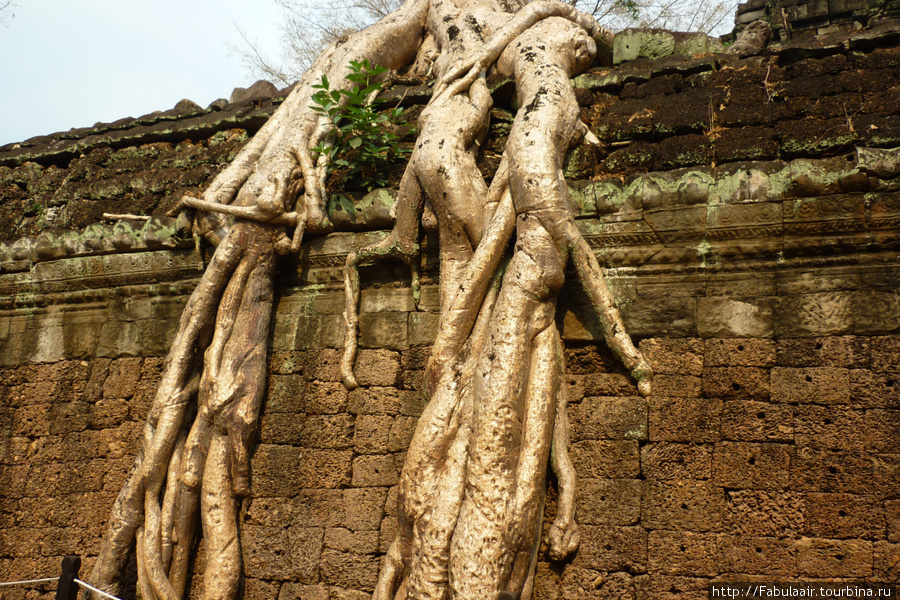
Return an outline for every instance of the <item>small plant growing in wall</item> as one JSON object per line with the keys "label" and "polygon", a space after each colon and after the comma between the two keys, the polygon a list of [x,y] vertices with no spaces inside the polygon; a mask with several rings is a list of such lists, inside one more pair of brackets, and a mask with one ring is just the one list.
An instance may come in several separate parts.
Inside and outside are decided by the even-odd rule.
{"label": "small plant growing in wall", "polygon": [[384,67],[370,64],[368,60],[358,61],[349,62],[351,73],[345,78],[355,84],[349,89],[332,90],[327,77],[323,74],[321,82],[312,87],[319,90],[312,97],[311,110],[328,117],[335,126],[332,145],[322,144],[313,149],[316,153],[328,156],[328,174],[338,173],[337,184],[341,187],[359,188],[367,191],[387,185],[386,169],[408,150],[400,147],[399,136],[387,129],[387,125],[401,116],[404,110],[398,107],[386,112],[377,112],[378,100],[370,101],[382,88],[382,84],[375,79],[388,69]]}

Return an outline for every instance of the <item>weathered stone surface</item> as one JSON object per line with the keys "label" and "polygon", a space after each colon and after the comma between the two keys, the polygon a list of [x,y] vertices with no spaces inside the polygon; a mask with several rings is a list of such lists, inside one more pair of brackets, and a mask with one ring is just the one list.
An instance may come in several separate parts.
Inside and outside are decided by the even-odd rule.
{"label": "weathered stone surface", "polygon": [[746,400],[733,400],[723,403],[721,432],[723,439],[737,441],[768,441],[789,442],[795,440],[795,428],[794,409],[786,405]]}
{"label": "weathered stone surface", "polygon": [[791,456],[792,452],[790,447],[782,444],[762,443],[727,442],[723,441],[715,445],[713,464],[713,475],[716,481],[727,488],[746,489],[784,489],[788,487],[790,478]]}
{"label": "weathered stone surface", "polygon": [[834,494],[810,493],[807,497],[805,534],[813,537],[837,539],[882,539],[885,535],[885,512],[883,504],[873,497],[848,494]]}
{"label": "weathered stone surface", "polygon": [[580,402],[569,407],[569,414],[573,441],[605,439],[646,439],[648,427],[648,401],[640,396],[628,396],[626,397],[589,397]]}
{"label": "weathered stone surface", "polygon": [[697,376],[702,374],[705,355],[704,341],[697,339],[677,339],[652,338],[641,340],[639,348],[654,369],[654,373],[661,374],[681,374]]}
{"label": "weathered stone surface", "polygon": [[775,340],[761,339],[718,339],[714,338],[705,340],[704,347],[704,365],[710,367],[744,366],[751,367],[773,367],[776,363],[776,350],[777,346]]}
{"label": "weathered stone surface", "polygon": [[647,532],[641,527],[617,527],[585,525],[582,529],[582,550],[574,559],[573,566],[601,571],[614,571],[645,572],[647,568]]}
{"label": "weathered stone surface", "polygon": [[673,575],[691,575],[712,576],[718,573],[716,545],[716,535],[711,533],[694,533],[678,531],[651,531],[648,535],[648,567],[651,572]]}
{"label": "weathered stone surface", "polygon": [[777,402],[794,403],[812,401],[822,404],[845,404],[850,402],[849,379],[849,373],[848,369],[826,367],[793,368],[775,367],[772,371],[772,401]]}
{"label": "weathered stone surface", "polygon": [[724,498],[722,489],[709,482],[683,481],[667,482],[648,480],[644,482],[642,498],[642,524],[646,527],[656,529],[667,529],[708,532],[721,530],[724,507]]}
{"label": "weathered stone surface", "polygon": [[664,480],[675,480],[694,479],[699,480],[710,479],[713,475],[713,445],[709,444],[660,442],[645,445],[641,447],[641,473],[649,479]]}
{"label": "weathered stone surface", "polygon": [[638,524],[641,512],[641,481],[636,479],[581,479],[579,483],[579,492],[576,498],[577,506],[578,521],[586,525],[628,526]]}
{"label": "weathered stone surface", "polygon": [[634,440],[595,440],[573,443],[570,449],[571,458],[577,472],[584,477],[595,478],[637,478],[640,472],[640,459],[638,442]]}
{"label": "weathered stone surface", "polygon": [[759,537],[720,535],[717,540],[718,565],[721,572],[741,573],[785,577],[797,577],[797,569],[796,552],[793,541],[772,537]]}
{"label": "weathered stone surface", "polygon": [[714,442],[720,439],[722,400],[714,398],[663,398],[651,396],[650,400],[649,431],[649,441],[690,442]]}
{"label": "weathered stone surface", "polygon": [[873,543],[860,540],[832,540],[813,538],[802,538],[796,542],[797,561],[799,576],[814,577],[871,577],[873,573]]}

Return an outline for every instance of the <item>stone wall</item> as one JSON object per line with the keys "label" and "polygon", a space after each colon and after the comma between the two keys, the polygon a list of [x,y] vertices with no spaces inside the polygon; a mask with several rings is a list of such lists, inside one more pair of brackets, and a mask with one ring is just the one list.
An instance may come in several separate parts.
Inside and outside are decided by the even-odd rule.
{"label": "stone wall", "polygon": [[[874,28],[829,44],[789,46],[741,61],[725,55],[638,60],[592,71],[574,81],[584,117],[603,144],[573,150],[566,165],[577,222],[603,265],[628,327],[655,367],[654,394],[646,400],[603,345],[583,294],[569,283],[558,318],[566,345],[573,460],[581,480],[577,517],[584,539],[574,560],[539,563],[535,598],[705,599],[709,581],[823,579],[900,581],[900,455],[892,445],[900,427],[900,113],[900,50],[895,30]],[[180,310],[210,256],[162,213],[182,191],[202,188],[278,100],[177,111],[0,148],[0,541],[0,581],[55,575],[63,554],[81,554],[90,570],[111,504],[127,474]],[[388,264],[362,269],[360,389],[348,393],[338,381],[343,295],[339,270],[348,251],[385,234],[393,192],[380,190],[350,205],[336,198],[330,213],[343,231],[307,241],[299,257],[283,261],[270,351],[268,391],[252,466],[252,497],[241,509],[245,599],[363,599],[374,584],[381,556],[395,533],[396,479],[423,400],[417,390],[438,319],[434,235],[426,239],[422,299],[414,304],[405,267]],[[497,81],[494,125],[480,162],[486,171],[496,164],[508,121],[508,85]],[[147,223],[96,222],[103,211],[153,214]],[[0,592],[9,599],[47,597],[51,586]],[[427,89],[393,91],[420,103]],[[555,511],[555,482],[549,482],[547,512]]]}

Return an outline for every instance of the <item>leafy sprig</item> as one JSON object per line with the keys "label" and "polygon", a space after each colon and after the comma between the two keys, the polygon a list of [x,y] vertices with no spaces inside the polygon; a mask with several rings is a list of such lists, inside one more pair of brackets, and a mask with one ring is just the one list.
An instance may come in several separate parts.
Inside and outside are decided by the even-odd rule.
{"label": "leafy sprig", "polygon": [[338,170],[340,186],[349,188],[358,187],[369,191],[387,184],[386,169],[409,150],[399,147],[399,136],[388,130],[387,125],[400,118],[404,110],[398,107],[384,112],[376,112],[380,102],[376,100],[369,104],[369,99],[383,88],[377,77],[388,70],[384,67],[370,64],[369,60],[353,61],[349,63],[350,72],[345,78],[355,85],[347,89],[332,90],[327,78],[324,74],[320,83],[313,86],[318,91],[313,94],[310,109],[317,113],[328,117],[335,126],[333,145],[329,147],[324,144],[312,149],[315,153],[327,155],[329,161],[327,169],[329,174]]}

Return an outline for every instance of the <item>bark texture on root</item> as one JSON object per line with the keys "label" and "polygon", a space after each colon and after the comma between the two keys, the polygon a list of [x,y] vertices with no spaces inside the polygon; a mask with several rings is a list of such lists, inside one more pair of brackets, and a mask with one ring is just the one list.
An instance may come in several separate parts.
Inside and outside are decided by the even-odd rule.
{"label": "bark texture on root", "polygon": [[[325,213],[325,160],[310,149],[327,142],[334,124],[310,109],[313,86],[326,75],[334,89],[345,87],[351,59],[436,78],[433,98],[419,118],[420,133],[401,183],[396,226],[388,238],[347,257],[346,344],[341,373],[348,388],[356,385],[352,372],[358,330],[359,264],[387,256],[410,263],[415,290],[420,217],[426,208],[437,217],[440,240],[440,325],[424,380],[428,402],[411,443],[399,485],[399,533],[386,556],[373,598],[488,600],[530,597],[541,531],[548,463],[556,471],[560,487],[558,513],[548,533],[550,558],[559,560],[577,550],[579,536],[574,514],[576,477],[567,453],[568,436],[562,345],[555,323],[556,301],[569,260],[598,312],[608,344],[637,379],[641,393],[649,394],[650,370],[628,336],[594,255],[574,226],[561,167],[565,152],[586,134],[568,79],[589,65],[596,50],[593,38],[604,34],[593,19],[556,0],[407,0],[397,12],[324,52],[272,118],[200,198],[186,197],[178,208],[199,211],[195,225],[218,247],[205,274],[185,308],[145,430],[139,458],[114,507],[91,581],[100,588],[114,593],[130,545],[136,541],[140,591],[145,599],[177,600],[185,596],[189,563],[199,520],[207,544],[203,598],[234,598],[239,584],[241,558],[236,515],[241,498],[249,494],[249,454],[261,405],[277,255],[298,250],[304,232],[321,233],[332,229]],[[499,169],[489,184],[477,169],[476,157],[489,123],[492,100],[485,80],[491,70],[516,78],[519,107]]]}

